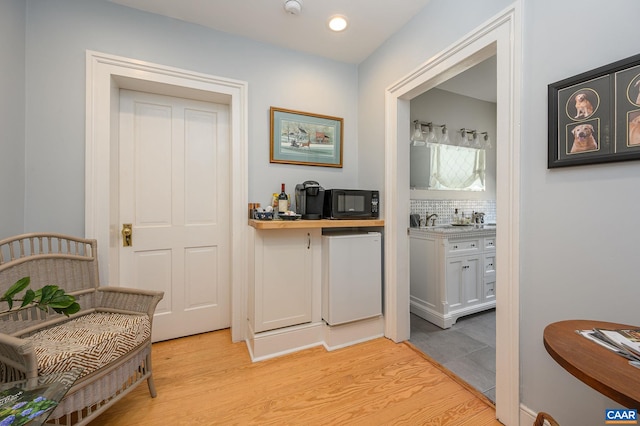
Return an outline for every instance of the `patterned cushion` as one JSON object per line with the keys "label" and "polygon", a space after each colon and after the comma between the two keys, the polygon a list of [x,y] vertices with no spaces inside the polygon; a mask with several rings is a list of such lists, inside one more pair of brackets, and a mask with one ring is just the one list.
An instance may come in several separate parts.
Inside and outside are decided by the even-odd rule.
{"label": "patterned cushion", "polygon": [[66,371],[75,368],[83,369],[82,377],[104,366],[126,354],[149,338],[151,329],[148,317],[144,315],[135,315],[98,312],[82,316],[53,327],[38,332],[27,338],[34,346],[38,362],[38,371],[40,375]]}

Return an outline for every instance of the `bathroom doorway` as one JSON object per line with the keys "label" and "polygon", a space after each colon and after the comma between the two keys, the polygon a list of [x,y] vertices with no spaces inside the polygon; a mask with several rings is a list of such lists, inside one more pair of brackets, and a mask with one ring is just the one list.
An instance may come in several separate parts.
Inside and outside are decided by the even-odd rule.
{"label": "bathroom doorway", "polygon": [[[438,256],[431,254],[427,260],[423,258],[431,244],[440,248],[449,231],[431,233],[425,240],[424,233],[430,229],[439,229],[455,222],[455,212],[459,212],[458,218],[475,214],[486,224],[496,224],[496,143],[497,86],[496,56],[494,55],[409,101],[412,129],[410,148],[410,213],[420,218],[419,223],[424,225],[429,217],[426,229],[410,229],[410,322],[411,326],[410,341],[414,346],[446,368],[495,403],[496,376],[495,360],[496,344],[495,304],[495,247],[480,255],[470,252],[463,256]],[[495,227],[485,227],[480,230],[473,230],[469,227],[456,227],[457,234],[471,238],[484,238],[484,233],[490,233],[488,238],[495,239]],[[459,317],[453,326],[445,329],[440,328],[444,322],[449,324]],[[423,141],[430,132],[435,133],[430,142]],[[470,254],[473,259],[458,262]],[[469,281],[462,276],[475,278]],[[449,315],[452,319],[440,319]],[[467,266],[472,261],[475,265]]]}
{"label": "bathroom doorway", "polygon": [[519,175],[520,65],[520,51],[521,39],[519,2],[481,26],[462,40],[436,56],[387,89],[386,97],[385,176],[385,234],[389,236],[385,244],[385,280],[388,284],[385,292],[386,336],[398,341],[408,339],[410,331],[409,296],[409,261],[407,229],[409,225],[409,172],[406,166],[409,162],[410,116],[410,100],[430,89],[494,55],[497,59],[497,142],[497,174],[500,184],[496,192],[497,215],[501,224],[497,232],[497,262],[496,291],[499,295],[496,310],[496,416],[503,424],[518,424],[520,412],[519,397],[519,348],[518,344],[519,292]]}

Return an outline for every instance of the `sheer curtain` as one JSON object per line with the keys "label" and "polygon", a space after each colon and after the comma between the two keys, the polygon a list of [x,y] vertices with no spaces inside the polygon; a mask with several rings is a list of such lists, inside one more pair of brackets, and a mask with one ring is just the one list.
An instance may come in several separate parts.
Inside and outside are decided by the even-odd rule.
{"label": "sheer curtain", "polygon": [[429,184],[429,189],[452,190],[460,190],[485,191],[485,150],[470,148],[438,144],[432,144],[431,151],[430,168],[431,172]]}

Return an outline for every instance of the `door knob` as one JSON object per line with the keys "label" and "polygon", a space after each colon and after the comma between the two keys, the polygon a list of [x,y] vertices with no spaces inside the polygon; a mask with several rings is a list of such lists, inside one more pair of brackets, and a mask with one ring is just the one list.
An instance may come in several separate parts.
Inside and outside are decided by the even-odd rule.
{"label": "door knob", "polygon": [[123,243],[123,247],[128,247],[132,246],[132,224],[123,224],[122,229]]}

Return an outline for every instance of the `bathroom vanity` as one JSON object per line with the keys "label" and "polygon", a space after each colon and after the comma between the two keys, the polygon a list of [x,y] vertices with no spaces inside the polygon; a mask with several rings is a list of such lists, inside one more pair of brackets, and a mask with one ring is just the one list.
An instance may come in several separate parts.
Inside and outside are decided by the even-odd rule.
{"label": "bathroom vanity", "polygon": [[495,285],[496,281],[496,227],[487,225],[481,227],[444,225],[433,227],[410,228],[410,311],[444,329],[452,326],[460,317],[493,308],[496,303]]}

